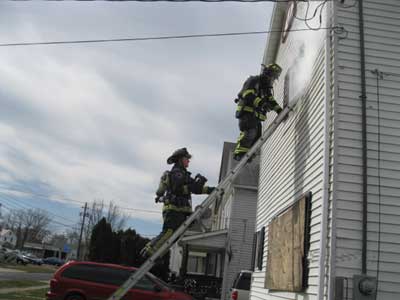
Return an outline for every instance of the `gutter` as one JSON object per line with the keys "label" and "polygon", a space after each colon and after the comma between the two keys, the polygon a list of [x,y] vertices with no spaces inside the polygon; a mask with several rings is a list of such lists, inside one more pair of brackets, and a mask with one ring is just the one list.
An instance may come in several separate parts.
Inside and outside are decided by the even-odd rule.
{"label": "gutter", "polygon": [[362,120],[362,176],[363,180],[362,191],[362,274],[367,274],[367,238],[368,208],[367,173],[367,127],[367,118],[366,103],[367,99],[366,90],[365,49],[364,28],[364,23],[363,0],[359,0],[358,7],[359,5],[359,17],[360,39],[360,52],[361,84],[361,93],[360,100],[361,98]]}

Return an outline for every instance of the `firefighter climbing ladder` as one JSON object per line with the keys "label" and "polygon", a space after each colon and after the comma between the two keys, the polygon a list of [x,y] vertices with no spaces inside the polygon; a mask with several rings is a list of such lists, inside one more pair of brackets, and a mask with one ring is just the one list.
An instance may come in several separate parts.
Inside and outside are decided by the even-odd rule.
{"label": "firefighter climbing ladder", "polygon": [[274,132],[279,125],[286,117],[295,105],[298,99],[296,99],[285,108],[283,110],[274,120],[272,124],[268,127],[259,139],[229,174],[203,202],[179,228],[174,233],[151,257],[147,259],[143,265],[134,273],[129,277],[127,281],[116,290],[107,300],[120,300],[153,266],[157,258],[159,257],[177,241],[182,237],[193,221],[200,218],[208,207],[216,201],[223,192],[236,177],[240,171],[245,165],[249,159],[251,157],[256,154],[264,143]]}

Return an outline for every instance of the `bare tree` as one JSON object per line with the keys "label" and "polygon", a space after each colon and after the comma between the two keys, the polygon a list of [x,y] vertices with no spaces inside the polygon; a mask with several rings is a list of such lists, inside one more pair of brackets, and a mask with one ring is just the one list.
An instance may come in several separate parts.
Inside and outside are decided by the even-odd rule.
{"label": "bare tree", "polygon": [[27,240],[33,242],[41,242],[44,237],[49,234],[48,226],[51,221],[51,219],[46,211],[39,209],[28,209],[22,213],[23,219],[22,223],[24,228],[23,233],[23,237],[21,247],[22,248]]}
{"label": "bare tree", "polygon": [[18,230],[16,229],[22,226],[21,219],[20,215],[19,210],[11,210],[4,216],[4,220],[5,228],[14,231]]}
{"label": "bare tree", "polygon": [[48,226],[51,221],[51,219],[46,211],[39,209],[21,209],[17,210],[11,210],[9,214],[5,217],[7,224],[8,228],[16,232],[17,238],[17,247],[22,249],[26,241],[41,242],[44,237],[49,234]]}
{"label": "bare tree", "polygon": [[109,205],[106,218],[106,221],[111,224],[112,229],[113,231],[117,231],[121,230],[125,227],[127,220],[127,216],[123,214],[119,208],[112,202],[110,202]]}
{"label": "bare tree", "polygon": [[104,216],[109,224],[110,223],[113,231],[118,231],[124,228],[126,224],[128,217],[124,214],[120,210],[117,205],[112,202],[110,202],[107,208],[103,200],[95,200],[92,204],[87,211],[87,217],[85,222],[84,231],[83,243],[82,248],[83,257],[84,257],[88,248],[90,241],[91,234],[94,227]]}

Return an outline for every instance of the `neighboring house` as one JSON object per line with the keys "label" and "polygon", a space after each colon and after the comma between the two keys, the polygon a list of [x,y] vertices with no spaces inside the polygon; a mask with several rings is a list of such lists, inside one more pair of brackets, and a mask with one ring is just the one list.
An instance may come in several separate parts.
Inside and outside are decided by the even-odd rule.
{"label": "neighboring house", "polygon": [[38,257],[40,258],[53,257],[57,257],[63,259],[69,258],[68,257],[68,253],[61,248],[57,247],[56,246],[43,243],[38,243],[26,242],[24,245],[23,250],[33,254]]}
{"label": "neighboring house", "polygon": [[[207,218],[203,218],[202,232],[188,231],[178,244],[171,250],[171,271],[185,275],[185,280],[194,280],[200,285],[204,285],[203,290],[212,289],[208,296],[217,297],[222,300],[230,299],[229,290],[232,285],[236,273],[242,270],[247,270],[251,268],[252,248],[254,237],[258,180],[259,174],[258,161],[254,159],[253,163],[247,165],[225,192],[222,198],[213,204]],[[224,142],[219,182],[223,179],[236,164],[233,158],[233,150],[236,144]]]}
{"label": "neighboring house", "polygon": [[16,236],[11,230],[7,229],[2,229],[0,232],[0,245],[10,245],[15,248],[17,240]]}
{"label": "neighboring house", "polygon": [[[256,264],[253,272],[250,299],[294,299],[321,300],[364,299],[395,300],[400,299],[400,60],[400,2],[396,0],[345,1],[308,2],[294,1],[275,3],[264,60],[265,64],[275,62],[282,66],[284,71],[275,86],[275,96],[281,104],[296,103],[287,120],[283,122],[262,147],[261,156],[256,229],[257,235]],[[343,26],[345,32],[321,29],[316,31],[286,31],[306,28],[304,12],[308,9],[311,18],[318,5],[323,5],[321,28]],[[307,23],[314,27],[319,27],[320,13],[318,9],[315,17]],[[265,126],[270,125],[275,114],[271,112]],[[378,277],[378,296],[374,295],[376,277]],[[364,288],[365,296],[359,290]],[[373,73],[377,68],[381,73]]]}

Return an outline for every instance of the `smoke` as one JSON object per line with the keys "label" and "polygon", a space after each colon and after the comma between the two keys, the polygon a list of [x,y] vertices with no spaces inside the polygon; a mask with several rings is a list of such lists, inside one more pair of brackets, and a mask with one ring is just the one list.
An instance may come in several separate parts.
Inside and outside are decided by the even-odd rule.
{"label": "smoke", "polygon": [[326,15],[325,2],[314,2],[297,2],[297,8],[296,17],[293,23],[292,29],[299,29],[306,28],[311,29],[306,31],[291,32],[287,42],[289,51],[286,78],[289,78],[289,83],[285,86],[288,101],[290,101],[299,96],[306,90],[312,77],[315,64],[326,36],[326,31],[327,21]]}

